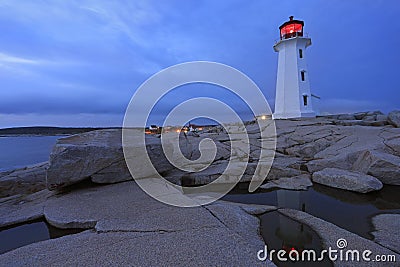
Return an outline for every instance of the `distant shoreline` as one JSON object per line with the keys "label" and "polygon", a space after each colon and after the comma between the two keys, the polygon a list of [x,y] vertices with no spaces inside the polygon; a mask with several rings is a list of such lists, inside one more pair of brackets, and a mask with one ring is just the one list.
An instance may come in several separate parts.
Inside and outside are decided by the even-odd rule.
{"label": "distant shoreline", "polygon": [[0,137],[24,136],[43,136],[66,135],[70,135],[87,132],[96,130],[105,129],[119,129],[122,127],[59,127],[37,126],[31,127],[22,127],[6,128],[0,129]]}

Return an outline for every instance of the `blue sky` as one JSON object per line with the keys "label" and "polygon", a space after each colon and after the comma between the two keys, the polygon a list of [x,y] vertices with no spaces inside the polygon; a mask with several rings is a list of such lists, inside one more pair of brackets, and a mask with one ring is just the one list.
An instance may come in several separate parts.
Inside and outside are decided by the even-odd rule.
{"label": "blue sky", "polygon": [[[0,127],[39,125],[78,126],[108,126],[121,125],[125,110],[133,93],[147,78],[166,67],[187,61],[202,60],[221,62],[240,70],[256,82],[272,106],[275,92],[277,56],[272,47],[279,34],[278,27],[291,15],[305,21],[305,30],[312,39],[313,45],[308,48],[307,55],[312,93],[322,96],[322,111],[337,113],[379,109],[385,112],[400,108],[399,68],[400,56],[400,25],[398,15],[400,11],[400,2],[396,0],[368,1],[362,0],[342,1],[184,1],[14,1],[0,1]],[[213,95],[213,87],[199,86],[187,87],[185,98],[191,95]],[[160,111],[169,109],[177,98],[165,99]],[[231,96],[217,93],[217,97],[226,102],[235,101]]]}

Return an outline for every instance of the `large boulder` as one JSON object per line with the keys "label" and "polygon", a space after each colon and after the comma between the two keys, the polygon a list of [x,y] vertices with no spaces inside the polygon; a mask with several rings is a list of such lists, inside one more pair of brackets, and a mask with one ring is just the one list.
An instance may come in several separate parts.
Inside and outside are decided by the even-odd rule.
{"label": "large boulder", "polygon": [[382,183],[386,184],[395,185],[400,185],[400,157],[395,156],[390,154],[377,151],[366,150],[362,153],[352,167],[353,170],[361,172],[367,174],[371,175],[379,179]]}
{"label": "large boulder", "polygon": [[[124,160],[121,142],[122,130],[98,130],[59,139],[53,149],[50,156],[50,165],[47,172],[47,187],[51,190],[70,185],[89,178],[97,173],[104,173],[109,168],[113,168],[116,163]],[[126,167],[114,174],[114,181],[120,181],[120,173],[130,173]],[[97,180],[106,180],[103,177]],[[126,175],[121,176],[126,178]]]}
{"label": "large boulder", "polygon": [[398,128],[400,128],[400,111],[398,110],[397,110],[390,112],[388,115],[388,122],[394,126]]}
{"label": "large boulder", "polygon": [[325,157],[318,159],[309,161],[306,165],[309,172],[312,173],[322,170],[326,168],[333,168],[346,169],[350,170],[352,167],[353,163],[357,160],[360,153],[361,152],[355,151],[357,152],[347,152],[349,153],[344,152],[338,155],[330,157]]}
{"label": "large boulder", "polygon": [[[119,129],[107,129],[94,131],[59,139],[54,147],[50,156],[50,164],[47,173],[47,186],[50,190],[63,187],[88,179],[98,183],[113,183],[126,181],[132,178],[125,162],[122,146],[122,131]],[[174,167],[169,164],[163,156],[160,139],[154,136],[148,136],[146,139],[146,147],[153,164],[159,172],[164,172],[169,170]],[[138,168],[135,174],[139,177],[146,177],[147,173],[145,168]],[[140,161],[136,165],[141,166]]]}
{"label": "large boulder", "polygon": [[13,170],[0,173],[0,197],[6,197],[18,194],[30,194],[41,190],[46,188],[46,169],[48,166],[48,162],[41,163]]}
{"label": "large boulder", "polygon": [[345,170],[334,168],[326,168],[322,170],[317,172],[312,175],[312,181],[324,185],[341,189],[353,191],[362,193],[366,193],[372,191],[380,190],[383,186],[379,180],[374,177],[358,172],[353,172]]}

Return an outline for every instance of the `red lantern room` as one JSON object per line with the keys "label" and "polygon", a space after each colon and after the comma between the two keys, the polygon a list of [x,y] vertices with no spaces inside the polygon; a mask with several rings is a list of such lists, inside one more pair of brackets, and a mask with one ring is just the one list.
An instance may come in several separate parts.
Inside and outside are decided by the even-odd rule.
{"label": "red lantern room", "polygon": [[279,27],[280,31],[280,39],[286,39],[298,36],[303,36],[303,32],[304,22],[299,20],[294,20],[292,15],[289,18],[290,20],[284,23]]}

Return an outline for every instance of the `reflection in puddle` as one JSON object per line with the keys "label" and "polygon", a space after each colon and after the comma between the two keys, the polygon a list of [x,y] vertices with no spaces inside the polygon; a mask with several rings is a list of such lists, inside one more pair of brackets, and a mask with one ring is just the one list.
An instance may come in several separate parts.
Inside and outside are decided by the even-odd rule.
{"label": "reflection in puddle", "polygon": [[[268,247],[268,251],[274,250],[277,251],[284,249],[287,253],[282,257],[288,258],[288,253],[293,250],[296,250],[300,255],[305,250],[313,249],[316,253],[317,259],[323,249],[321,241],[318,235],[309,227],[276,212],[269,212],[260,216],[261,226],[261,233]],[[292,262],[288,259],[288,261],[284,262],[277,260],[276,251],[273,255],[273,260],[276,265],[281,266],[332,266],[332,263],[327,258],[322,261],[316,261]]]}
{"label": "reflection in puddle", "polygon": [[[283,208],[289,208],[304,211],[314,216],[335,224],[342,228],[366,238],[372,239],[370,232],[374,230],[371,221],[371,217],[381,213],[400,213],[400,186],[391,186],[385,185],[383,189],[379,191],[366,194],[357,193],[328,187],[321,185],[315,184],[306,191],[297,191],[280,189],[267,191],[263,190],[258,190],[253,193],[248,193],[248,184],[240,184],[227,195],[221,199],[228,201],[251,204],[259,204],[277,206]],[[261,234],[270,251],[272,249],[277,250],[283,249],[288,252],[293,249],[300,251],[307,249],[314,249],[318,256],[322,248],[321,238],[308,226],[291,219],[277,212],[269,212],[260,216],[261,224]],[[275,258],[273,259],[277,266],[332,266],[332,263],[327,259],[323,262],[282,262]]]}
{"label": "reflection in puddle", "polygon": [[400,186],[389,186],[385,185],[381,191],[364,194],[356,193],[315,184],[306,191],[296,191],[279,189],[270,191],[263,191],[259,190],[254,193],[248,193],[246,185],[242,184],[221,199],[228,201],[252,204],[259,204],[270,205],[295,209],[304,211],[312,215],[337,225],[342,228],[366,238],[372,239],[370,232],[374,230],[371,221],[371,217],[381,213],[400,213]]}
{"label": "reflection in puddle", "polygon": [[14,249],[20,247],[33,243],[45,240],[52,239],[67,235],[78,233],[85,229],[62,229],[56,228],[50,225],[46,222],[42,220],[37,220],[28,223],[11,226],[6,228],[0,229],[0,254],[1,254]]}
{"label": "reflection in puddle", "polygon": [[[261,233],[270,250],[273,249],[277,251],[283,249],[288,253],[292,250],[296,251],[300,254],[306,249],[313,249],[319,255],[322,249],[322,242],[318,235],[309,227],[305,225],[276,212],[270,212],[260,216],[261,224]],[[307,198],[308,194],[304,191],[278,190],[276,193],[276,200],[277,206],[282,207],[305,211],[306,209]],[[327,259],[322,262],[289,262],[281,262],[276,257],[272,260],[279,266],[332,266],[331,262]]]}

